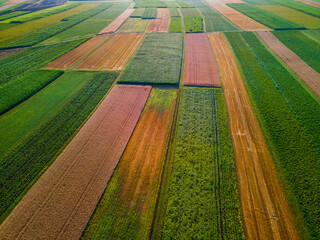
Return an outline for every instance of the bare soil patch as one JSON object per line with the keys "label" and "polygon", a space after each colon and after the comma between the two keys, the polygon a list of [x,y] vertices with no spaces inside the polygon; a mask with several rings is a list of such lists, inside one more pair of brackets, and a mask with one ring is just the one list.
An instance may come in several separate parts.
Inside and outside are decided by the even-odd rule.
{"label": "bare soil patch", "polygon": [[116,19],[105,28],[101,31],[100,30],[99,34],[113,33],[116,32],[119,27],[127,20],[132,13],[133,13],[134,9],[126,9],[123,13],[119,15]]}

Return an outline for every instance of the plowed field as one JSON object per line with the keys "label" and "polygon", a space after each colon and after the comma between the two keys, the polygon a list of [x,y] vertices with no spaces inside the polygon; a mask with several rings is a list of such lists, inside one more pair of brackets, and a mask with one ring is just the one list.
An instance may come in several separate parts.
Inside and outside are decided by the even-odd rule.
{"label": "plowed field", "polygon": [[204,33],[186,34],[186,55],[185,66],[184,85],[195,86],[221,86],[219,74],[217,66],[207,35]]}
{"label": "plowed field", "polygon": [[236,63],[227,42],[222,34],[208,34],[216,57],[223,83],[226,102],[229,114],[230,127],[235,154],[238,184],[246,234],[248,239],[299,239],[294,222],[293,217],[288,204],[285,198],[283,190],[278,179],[278,175],[258,122],[253,112],[247,92]]}
{"label": "plowed field", "polygon": [[147,31],[148,32],[165,32],[167,33],[169,31],[170,19],[152,19]]}
{"label": "plowed field", "polygon": [[66,69],[70,68],[96,48],[104,41],[111,36],[109,35],[105,35],[101,36],[98,36],[94,37],[88,41],[71,51],[52,62],[46,65],[44,68],[57,69]]}
{"label": "plowed field", "polygon": [[314,70],[293,52],[277,39],[272,33],[268,32],[257,32],[258,34],[271,50],[277,54],[279,58],[281,58],[284,63],[288,65],[295,74],[302,79],[302,81],[320,97],[320,74]]}
{"label": "plowed field", "polygon": [[213,9],[214,8],[227,18],[236,25],[244,30],[250,31],[265,30],[271,30],[271,29],[259,23],[245,15],[226,5],[212,5]]}
{"label": "plowed field", "polygon": [[157,8],[157,18],[160,19],[166,19],[170,18],[170,13],[168,8]]}
{"label": "plowed field", "polygon": [[[175,94],[174,90],[161,90],[157,89],[151,93],[149,103],[137,125],[108,187],[90,223],[89,227],[85,233],[85,239],[103,238],[106,239],[119,239],[121,235],[125,239],[147,239],[149,235],[158,192],[160,185],[162,171],[168,145],[168,139],[173,119],[173,115],[175,106]],[[136,233],[133,226],[130,230],[123,227],[127,225],[134,226],[139,225],[138,231]],[[111,224],[106,224],[111,219],[117,219]],[[168,106],[163,107],[164,103]],[[98,226],[104,226],[102,229]]]}
{"label": "plowed field", "polygon": [[76,69],[87,70],[99,70],[97,69],[106,70],[121,70],[125,66],[140,44],[145,34],[133,33],[128,34],[117,34],[112,38],[104,44],[76,67]]}
{"label": "plowed field", "polygon": [[101,31],[98,33],[101,34],[112,33],[117,31],[117,30],[127,19],[133,13],[134,9],[126,9],[123,13],[116,18],[116,19],[105,28]]}
{"label": "plowed field", "polygon": [[2,225],[0,231],[0,239],[79,239],[95,208],[128,142],[151,90],[151,87],[135,86],[121,86],[117,85],[109,94],[97,110],[63,152],[27,194]]}

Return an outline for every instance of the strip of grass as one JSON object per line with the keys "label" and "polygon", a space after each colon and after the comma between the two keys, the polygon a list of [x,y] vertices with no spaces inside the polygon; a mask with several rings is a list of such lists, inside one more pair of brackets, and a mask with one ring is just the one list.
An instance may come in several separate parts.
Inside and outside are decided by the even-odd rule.
{"label": "strip of grass", "polygon": [[166,182],[162,187],[168,189],[162,192],[159,205],[163,213],[160,225],[164,228],[153,238],[158,239],[222,239],[220,230],[223,226],[225,239],[244,239],[243,229],[241,225],[239,217],[240,205],[237,191],[233,152],[228,125],[227,115],[221,90],[198,88],[183,88],[182,93],[182,100],[178,119],[174,144],[172,146],[172,154],[167,161],[171,166],[167,165],[171,172],[167,177]]}
{"label": "strip of grass", "polygon": [[111,4],[107,3],[105,5],[105,3],[98,6],[88,10],[69,17],[62,19],[61,23],[54,26],[43,29],[42,29],[31,34],[17,41],[2,46],[3,48],[22,47],[31,46],[41,42],[49,38],[70,28],[99,13],[103,11],[111,6]]}
{"label": "strip of grass", "polygon": [[182,31],[182,27],[181,18],[179,17],[172,17],[170,22],[169,29],[169,33],[181,33]]}
{"label": "strip of grass", "polygon": [[17,53],[13,55],[7,57],[0,60],[0,66],[1,70],[0,75],[0,85],[8,82],[14,78],[15,76],[27,74],[29,71],[37,69],[45,65],[55,59],[59,57],[79,45],[87,39],[82,39],[84,40],[80,40],[69,42],[61,43],[53,45],[44,46],[38,47],[33,47]]}
{"label": "strip of grass", "polygon": [[55,70],[35,70],[37,71],[32,71],[25,75],[18,77],[11,81],[6,84],[0,86],[0,116],[4,112],[12,108],[33,95],[39,91],[57,78],[63,74],[63,71]]}
{"label": "strip of grass", "polygon": [[304,29],[304,27],[298,24],[292,22],[280,17],[275,15],[256,6],[248,4],[242,4],[232,3],[227,5],[246,15],[260,23],[273,29]]}
{"label": "strip of grass", "polygon": [[[300,108],[304,102],[296,106],[292,109],[297,100],[293,100],[296,96],[295,89],[291,93],[287,90],[291,87],[284,84],[288,84],[285,79],[278,78],[276,83],[270,76],[275,76],[280,73],[280,69],[271,68],[266,71],[257,59],[256,56],[260,57],[261,61],[265,61],[261,52],[255,56],[239,33],[227,33],[225,34],[233,49],[240,65],[253,107],[267,136],[266,139],[274,155],[275,163],[278,169],[290,204],[295,214],[299,229],[304,237],[309,235],[310,239],[319,239],[320,233],[320,210],[318,202],[320,190],[320,156],[319,151],[313,141],[312,137],[298,118],[296,114],[312,114],[307,109],[305,113]],[[252,49],[256,49],[254,41],[249,36],[247,40],[251,42]],[[304,232],[304,222],[306,227],[308,232]],[[303,222],[298,218],[303,216]],[[291,106],[287,105],[290,100]],[[305,102],[307,108],[309,103]],[[304,101],[307,99],[302,99],[299,101]],[[290,93],[294,95],[289,97]],[[306,124],[308,120],[303,121]]]}
{"label": "strip of grass", "polygon": [[155,19],[157,16],[157,8],[146,8],[141,17],[143,19]]}
{"label": "strip of grass", "polygon": [[92,73],[82,72],[67,72],[29,99],[11,110],[0,116],[0,139],[6,139],[6,141],[0,141],[0,158],[38,127],[54,113],[87,82]]}
{"label": "strip of grass", "polygon": [[320,46],[318,42],[313,40],[306,35],[299,31],[272,31],[273,35],[276,37],[284,44],[295,53],[304,61],[316,71],[320,73],[320,63],[319,59],[320,53]]}
{"label": "strip of grass", "polygon": [[18,16],[2,22],[6,23],[22,23],[26,22],[31,21],[45,17],[62,12],[78,6],[81,4],[77,3],[79,4],[66,4],[55,7],[49,8],[42,10],[30,13],[26,15]]}
{"label": "strip of grass", "polygon": [[129,4],[127,3],[113,3],[112,6],[101,12],[74,26],[40,43],[41,44],[47,44],[57,42],[67,41],[79,38],[87,37],[91,37],[99,32],[103,29],[109,24],[119,15],[126,9],[128,8]]}
{"label": "strip of grass", "polygon": [[[152,225],[157,197],[161,182],[161,176],[163,163],[165,159],[165,152],[162,156],[151,160],[155,162],[152,169],[156,169],[156,174],[150,179],[150,175],[147,171],[150,159],[150,155],[144,159],[138,156],[133,156],[129,158],[127,153],[125,152],[116,169],[96,209],[83,234],[82,239],[149,239],[150,229]],[[175,101],[177,95],[176,90],[153,89],[144,112],[152,111],[157,117],[174,112],[170,108]],[[141,179],[138,183],[142,186],[129,193],[123,190],[131,181],[131,179]],[[134,160],[146,161],[141,165],[133,164],[128,167],[128,158]],[[170,131],[172,122],[168,121],[166,132]],[[128,178],[127,173],[128,170],[135,173],[132,177]],[[165,142],[160,149],[164,150],[168,143]],[[128,148],[132,144],[137,147],[137,143],[129,142]],[[159,132],[158,126],[152,129]],[[140,170],[141,166],[145,167]],[[144,119],[143,115],[140,119]],[[136,141],[136,138],[131,139]],[[138,122],[138,128],[140,123]]]}
{"label": "strip of grass", "polygon": [[316,7],[306,4],[297,1],[285,0],[269,0],[271,1],[279,4],[282,5],[295,9],[299,11],[304,12],[317,17],[320,17],[320,9]]}
{"label": "strip of grass", "polygon": [[[80,77],[87,83],[53,115],[44,123],[0,161],[0,190],[2,193],[0,199],[0,215],[7,209],[6,216],[13,207],[12,203],[17,204],[17,198],[22,199],[21,193],[26,194],[25,187],[30,188],[34,182],[34,178],[45,168],[48,168],[53,161],[56,154],[60,149],[87,117],[111,86],[118,74],[113,72],[107,73],[108,72],[97,73],[91,72],[90,74],[78,73],[67,73],[65,79],[76,81]],[[2,220],[5,218],[2,215]]]}
{"label": "strip of grass", "polygon": [[6,14],[0,15],[0,21],[3,21],[4,20],[13,18],[19,16],[26,14],[31,13],[30,11],[13,11],[15,12],[11,12]]}
{"label": "strip of grass", "polygon": [[201,17],[185,17],[183,18],[184,22],[185,28],[186,33],[192,33],[203,32],[203,18]]}
{"label": "strip of grass", "polygon": [[119,82],[132,83],[163,84],[161,85],[172,84],[178,84],[180,79],[180,71],[182,58],[183,40],[182,35],[177,33],[173,34],[159,33],[157,34],[148,34],[135,54],[119,78]]}
{"label": "strip of grass", "polygon": [[198,9],[196,8],[182,8],[184,9],[180,9],[181,13],[183,17],[201,17],[201,15]]}

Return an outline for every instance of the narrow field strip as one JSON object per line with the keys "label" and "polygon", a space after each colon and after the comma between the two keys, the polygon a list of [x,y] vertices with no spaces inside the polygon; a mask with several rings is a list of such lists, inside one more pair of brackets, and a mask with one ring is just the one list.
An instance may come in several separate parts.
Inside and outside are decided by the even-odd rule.
{"label": "narrow field strip", "polygon": [[254,20],[230,7],[226,5],[213,5],[211,6],[227,18],[236,25],[242,29],[248,31],[268,30],[272,30],[271,29]]}
{"label": "narrow field strip", "polygon": [[144,34],[140,33],[119,34],[120,33],[115,35],[94,52],[77,66],[74,68],[84,70],[99,70],[97,69],[106,70],[122,70],[136,50],[144,38]]}
{"label": "narrow field strip", "polygon": [[125,22],[120,28],[118,31],[118,33],[133,33],[131,32],[140,33],[138,32],[142,33],[146,32],[149,25],[151,21],[150,19],[132,18],[130,18],[125,21]]}
{"label": "narrow field strip", "polygon": [[7,239],[19,238],[26,239],[42,238],[59,239],[75,239],[80,237],[104,190],[128,142],[151,90],[151,87],[133,86],[122,86],[116,85],[96,111],[62,153],[51,166],[35,184],[2,225],[0,231],[0,239]]}
{"label": "narrow field strip", "polygon": [[166,19],[163,18],[159,19],[152,19],[148,27],[147,33],[148,32],[159,32],[167,33],[169,32],[170,18]]}
{"label": "narrow field strip", "polygon": [[208,37],[205,33],[196,33],[192,34],[186,34],[186,54],[185,61],[184,86],[195,86],[220,87],[221,85],[219,74],[217,66]]}
{"label": "narrow field strip", "polygon": [[97,36],[92,38],[71,51],[50,63],[43,67],[43,68],[56,69],[63,69],[65,70],[75,65],[75,64],[86,56],[101,44],[108,38],[111,36],[109,35],[104,35],[102,36]]}
{"label": "narrow field strip", "polygon": [[320,19],[317,17],[312,16],[308,14],[283,6],[275,5],[259,5],[258,7],[290,21],[298,24],[304,27],[311,29],[319,29],[320,27]]}
{"label": "narrow field strip", "polygon": [[278,56],[284,63],[288,65],[293,72],[299,76],[304,83],[318,96],[320,97],[320,74],[314,70],[293,52],[277,39],[272,33],[268,32],[257,32],[260,37],[274,53],[278,55]]}
{"label": "narrow field strip", "polygon": [[116,32],[121,25],[125,22],[134,11],[134,9],[126,9],[123,13],[119,15],[116,19],[105,28],[101,31],[100,30],[99,34],[113,33]]}
{"label": "narrow field strip", "polygon": [[[129,239],[149,239],[159,188],[160,188],[162,172],[168,146],[169,135],[171,130],[177,95],[176,90],[153,89],[151,93],[146,107],[122,156],[115,172],[87,227],[83,235],[82,239],[118,239],[122,238]],[[130,225],[129,229],[126,227]]]}
{"label": "narrow field strip", "polygon": [[228,108],[231,133],[235,154],[238,184],[246,234],[248,239],[299,239],[298,235],[291,211],[286,199],[282,188],[278,179],[278,175],[258,122],[253,112],[247,92],[236,63],[228,44],[222,34],[208,34],[216,57],[222,79],[227,108]]}
{"label": "narrow field strip", "polygon": [[181,103],[176,126],[175,137],[167,159],[165,169],[157,213],[160,220],[156,223],[155,228],[159,228],[151,239],[176,239],[178,235],[180,239],[244,239],[243,230],[239,217],[240,205],[237,190],[234,166],[231,140],[229,133],[227,116],[221,89],[197,88],[182,88]]}
{"label": "narrow field strip", "polygon": [[4,114],[0,118],[0,139],[6,139],[6,141],[0,141],[0,158],[2,156],[31,132],[35,129],[44,121],[48,118],[60,107],[75,93],[88,81],[88,75],[91,73],[74,73],[70,72],[63,75],[31,98],[16,107],[10,111]]}
{"label": "narrow field strip", "polygon": [[318,2],[317,2],[310,0],[296,0],[296,1],[310,5],[316,7],[320,7],[320,3]]}

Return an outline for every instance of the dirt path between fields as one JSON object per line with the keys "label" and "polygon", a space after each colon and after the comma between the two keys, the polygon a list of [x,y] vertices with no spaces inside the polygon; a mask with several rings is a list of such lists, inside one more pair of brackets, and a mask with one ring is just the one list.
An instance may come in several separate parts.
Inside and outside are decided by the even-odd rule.
{"label": "dirt path between fields", "polygon": [[251,107],[249,98],[244,84],[231,51],[225,39],[221,33],[208,34],[216,57],[222,80],[227,107],[229,114],[230,127],[235,155],[238,184],[246,234],[248,239],[299,239],[293,217],[277,175],[276,169],[269,151],[267,147],[260,127]]}
{"label": "dirt path between fields", "polygon": [[273,52],[303,81],[316,95],[320,97],[320,74],[314,70],[299,57],[292,51],[288,48],[280,41],[270,32],[266,32],[256,32],[260,37]]}
{"label": "dirt path between fields", "polygon": [[0,239],[79,239],[103,193],[110,178],[129,140],[150,93],[151,87],[145,86],[132,86],[116,85],[96,111],[63,152],[30,190],[5,221],[0,228]]}

